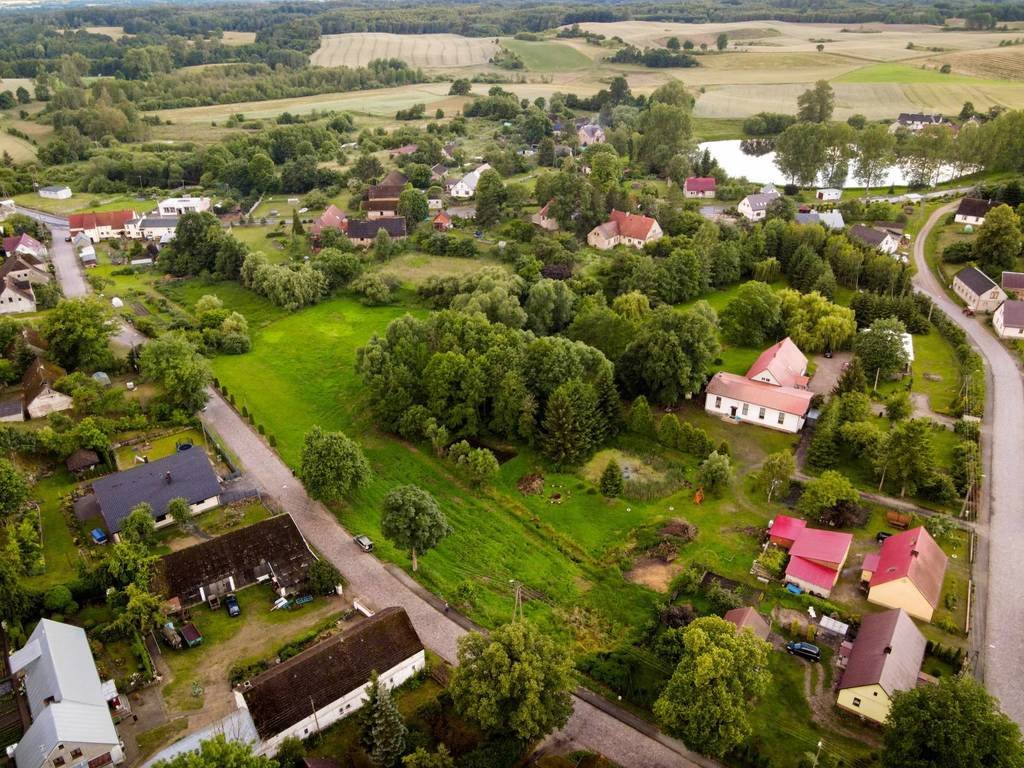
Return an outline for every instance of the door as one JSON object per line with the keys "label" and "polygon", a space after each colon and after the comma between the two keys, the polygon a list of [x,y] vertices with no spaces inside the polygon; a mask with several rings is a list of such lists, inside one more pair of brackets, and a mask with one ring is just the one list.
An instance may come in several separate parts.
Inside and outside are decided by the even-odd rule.
{"label": "door", "polygon": [[730,408],[730,412],[731,418],[736,418],[737,416],[737,407],[735,406],[731,406]]}

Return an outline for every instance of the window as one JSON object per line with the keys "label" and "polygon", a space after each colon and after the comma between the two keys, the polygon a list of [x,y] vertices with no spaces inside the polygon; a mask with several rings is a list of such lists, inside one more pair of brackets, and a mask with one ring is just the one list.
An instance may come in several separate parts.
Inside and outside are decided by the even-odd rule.
{"label": "window", "polygon": [[56,767],[62,766],[65,764],[65,760],[62,756],[58,756],[53,759],[52,764]]}
{"label": "window", "polygon": [[861,699],[857,697],[854,697],[852,701],[853,706],[858,707],[860,707],[861,703]]}
{"label": "window", "polygon": [[778,414],[778,418],[777,423],[781,425],[784,423],[785,417],[785,413],[780,411]]}
{"label": "window", "polygon": [[716,396],[715,401],[715,407],[717,408],[721,407],[722,402],[722,398],[720,396]]}
{"label": "window", "polygon": [[78,758],[82,757],[82,750],[78,748],[74,748],[71,753],[71,757],[74,758]]}
{"label": "window", "polygon": [[742,407],[742,415],[745,416],[748,414],[749,409],[749,405],[748,403],[744,403]]}
{"label": "window", "polygon": [[766,409],[762,406],[759,410],[758,418],[762,420],[765,418],[766,413]]}

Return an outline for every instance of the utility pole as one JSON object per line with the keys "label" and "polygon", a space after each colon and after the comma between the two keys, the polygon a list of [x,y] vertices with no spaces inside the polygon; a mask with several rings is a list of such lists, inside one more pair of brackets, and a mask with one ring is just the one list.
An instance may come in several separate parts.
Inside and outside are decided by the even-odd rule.
{"label": "utility pole", "polygon": [[314,718],[316,733],[319,739],[321,733],[317,713],[313,697],[311,695],[309,698],[311,706],[312,713]]}
{"label": "utility pole", "polygon": [[522,603],[522,583],[516,580],[512,579],[508,582],[513,585],[514,595],[514,605],[512,621],[524,618]]}

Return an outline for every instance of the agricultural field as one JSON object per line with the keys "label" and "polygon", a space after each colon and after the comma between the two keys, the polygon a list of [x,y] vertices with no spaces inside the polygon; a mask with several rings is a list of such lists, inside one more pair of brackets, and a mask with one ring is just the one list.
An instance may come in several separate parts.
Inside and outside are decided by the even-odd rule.
{"label": "agricultural field", "polygon": [[221,40],[223,44],[228,46],[251,44],[256,41],[256,32],[240,31],[227,30],[222,33]]}
{"label": "agricultural field", "polygon": [[502,45],[516,54],[522,59],[527,69],[532,72],[559,72],[590,67],[593,63],[591,59],[575,48],[560,42],[550,41],[531,42],[507,38],[502,40]]}
{"label": "agricultural field", "polygon": [[311,55],[310,60],[313,65],[330,67],[345,66],[353,67],[365,65],[376,59],[394,58],[403,60],[412,67],[433,68],[459,68],[486,65],[498,48],[491,38],[474,38],[448,34],[403,35],[384,33],[351,33],[322,36],[320,48]]}
{"label": "agricultural field", "polygon": [[59,215],[65,215],[81,211],[104,211],[129,209],[142,214],[156,209],[158,201],[154,199],[125,195],[74,194],[71,198],[61,200],[57,199],[42,198],[34,192],[15,195],[14,199],[19,205]]}
{"label": "agricultural field", "polygon": [[1020,82],[1024,77],[1024,46],[1012,46],[983,50],[936,55],[921,61],[925,65],[938,68],[945,64],[949,64],[955,74]]}
{"label": "agricultural field", "polygon": [[108,37],[115,41],[127,36],[130,37],[121,26],[86,26],[83,31],[98,35],[103,35]]}

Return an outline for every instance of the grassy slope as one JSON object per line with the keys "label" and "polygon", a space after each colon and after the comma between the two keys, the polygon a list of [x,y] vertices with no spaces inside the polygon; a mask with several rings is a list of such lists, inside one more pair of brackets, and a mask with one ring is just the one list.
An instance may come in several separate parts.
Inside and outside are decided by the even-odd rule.
{"label": "grassy slope", "polygon": [[520,56],[529,70],[536,72],[556,72],[590,67],[593,63],[588,57],[574,48],[557,42],[547,41],[534,42],[511,39],[502,39],[502,45]]}
{"label": "grassy slope", "polygon": [[936,69],[926,69],[905,64],[891,63],[878,63],[855,70],[833,79],[833,83],[889,83],[906,84],[917,83],[959,85],[1005,85],[1006,81],[987,79],[955,74],[943,74]]}

